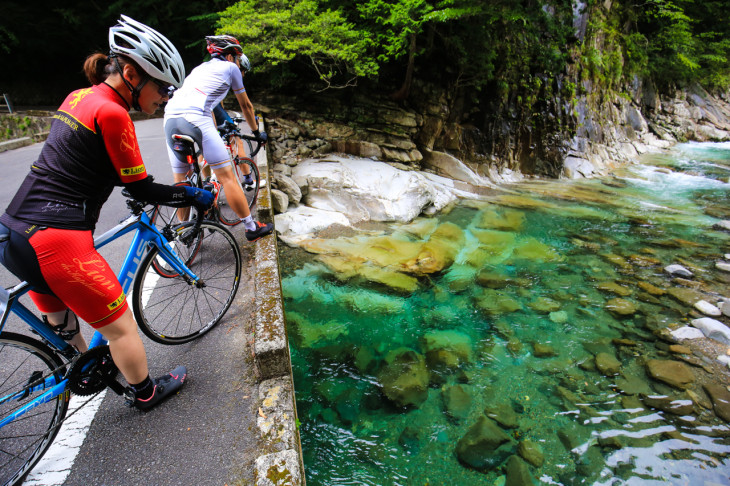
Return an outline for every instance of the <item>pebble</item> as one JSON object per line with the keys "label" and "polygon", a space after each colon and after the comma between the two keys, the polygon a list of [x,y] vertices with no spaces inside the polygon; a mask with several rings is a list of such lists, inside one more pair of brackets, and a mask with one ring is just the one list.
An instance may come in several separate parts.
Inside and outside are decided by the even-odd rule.
{"label": "pebble", "polygon": [[701,312],[706,315],[716,317],[722,315],[722,313],[720,309],[714,305],[704,300],[700,300],[694,304],[694,307]]}
{"label": "pebble", "polygon": [[694,274],[683,266],[675,264],[667,266],[664,270],[671,275],[679,276],[686,278],[691,278]]}
{"label": "pebble", "polygon": [[675,330],[670,333],[673,337],[679,340],[688,339],[693,339],[704,338],[704,335],[702,331],[693,327],[685,326]]}
{"label": "pebble", "polygon": [[730,272],[730,263],[718,261],[715,265],[717,269],[722,270],[720,271]]}

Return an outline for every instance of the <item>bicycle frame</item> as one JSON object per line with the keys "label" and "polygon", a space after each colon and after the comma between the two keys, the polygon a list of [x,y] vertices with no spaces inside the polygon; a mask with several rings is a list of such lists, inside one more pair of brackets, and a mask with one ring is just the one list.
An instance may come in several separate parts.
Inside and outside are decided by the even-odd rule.
{"label": "bicycle frame", "polygon": [[[143,211],[139,214],[134,214],[94,240],[95,248],[100,248],[132,231],[136,231],[129,249],[118,275],[125,295],[127,295],[142,260],[151,246],[156,246],[160,251],[159,255],[178,272],[185,275],[192,281],[196,282],[200,279],[180,261],[173,249],[172,245],[151,222],[148,215]],[[10,289],[0,288],[0,310],[3,314],[0,318],[0,332],[4,328],[10,311],[25,322],[57,351],[68,359],[78,352],[58,335],[51,326],[40,319],[24,305],[19,302],[19,298],[33,288],[27,282],[23,282]],[[57,383],[55,377],[51,376],[32,388],[26,389],[23,393],[37,392],[43,390],[47,391],[14,412],[0,420],[0,428],[17,419],[39,405],[49,402],[62,393],[71,393],[67,389],[68,377]],[[95,331],[88,349],[108,343],[99,331]],[[18,393],[0,398],[0,404],[16,398]]]}

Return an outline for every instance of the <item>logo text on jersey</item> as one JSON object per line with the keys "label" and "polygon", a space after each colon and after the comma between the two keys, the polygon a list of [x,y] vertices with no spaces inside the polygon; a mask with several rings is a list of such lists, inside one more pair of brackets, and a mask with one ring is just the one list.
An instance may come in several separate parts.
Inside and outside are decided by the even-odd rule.
{"label": "logo text on jersey", "polygon": [[121,169],[121,175],[124,176],[131,176],[139,174],[145,172],[145,166],[143,165],[139,165],[134,167]]}

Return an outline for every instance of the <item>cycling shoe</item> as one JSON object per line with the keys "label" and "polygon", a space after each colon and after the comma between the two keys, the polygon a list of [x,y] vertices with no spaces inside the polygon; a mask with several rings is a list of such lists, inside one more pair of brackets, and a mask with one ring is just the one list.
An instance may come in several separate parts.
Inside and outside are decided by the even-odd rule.
{"label": "cycling shoe", "polygon": [[174,394],[183,386],[187,375],[187,370],[185,366],[178,366],[168,374],[153,380],[154,386],[155,387],[152,396],[145,400],[141,400],[135,397],[131,405],[141,410],[149,410],[165,399]]}

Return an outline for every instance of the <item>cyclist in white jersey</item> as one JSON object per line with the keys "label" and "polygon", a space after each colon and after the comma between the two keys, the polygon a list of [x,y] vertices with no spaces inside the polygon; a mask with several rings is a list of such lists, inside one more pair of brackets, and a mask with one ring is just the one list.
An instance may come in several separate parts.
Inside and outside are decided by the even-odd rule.
{"label": "cyclist in white jersey", "polygon": [[231,166],[231,158],[216,128],[212,112],[213,108],[221,102],[232,88],[242,112],[254,135],[266,142],[267,136],[265,132],[259,131],[253,106],[246,93],[243,83],[242,70],[251,68],[248,59],[244,56],[239,41],[231,36],[206,36],[211,60],[203,63],[194,69],[185,80],[182,87],[176,91],[166,106],[164,122],[169,157],[175,182],[183,182],[190,167],[184,156],[172,149],[172,134],[176,133],[191,136],[202,149],[203,156],[224,188],[228,202],[246,227],[246,237],[250,242],[269,234],[273,231],[273,223],[264,224],[253,220],[246,198]]}

